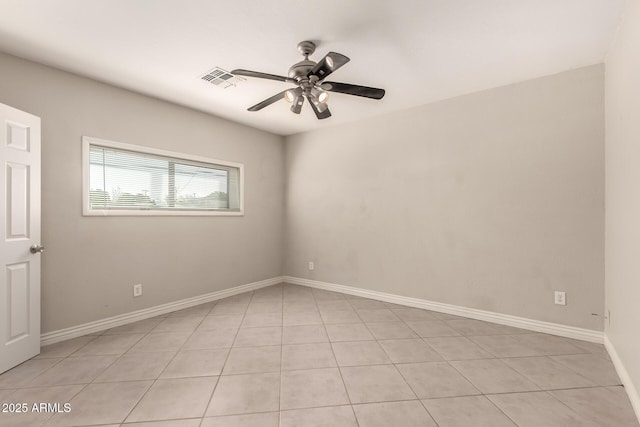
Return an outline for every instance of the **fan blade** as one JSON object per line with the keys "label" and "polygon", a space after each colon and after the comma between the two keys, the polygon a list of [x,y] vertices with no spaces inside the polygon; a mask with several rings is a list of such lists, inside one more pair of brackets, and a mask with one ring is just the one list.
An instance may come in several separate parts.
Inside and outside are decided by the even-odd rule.
{"label": "fan blade", "polygon": [[342,93],[352,95],[369,98],[376,99],[382,99],[385,94],[385,90],[381,89],[344,83],[334,82],[325,82],[321,84],[322,89],[332,92]]}
{"label": "fan blade", "polygon": [[288,77],[275,75],[271,74],[241,69],[237,69],[232,71],[231,70],[231,74],[242,76],[260,78],[273,80],[285,82],[295,82],[295,80]]}
{"label": "fan blade", "polygon": [[259,103],[249,108],[248,107],[248,111],[258,111],[282,99],[284,99],[285,90],[271,97],[266,99]]}
{"label": "fan blade", "polygon": [[349,58],[341,54],[333,52],[329,52],[326,56],[321,59],[309,72],[307,75],[308,77],[313,75],[318,77],[320,81],[325,78],[345,64],[351,60]]}
{"label": "fan blade", "polygon": [[[320,104],[319,102],[315,101],[311,98],[308,98],[309,103],[311,106],[314,112],[319,120],[325,119],[331,117],[331,114],[327,105],[325,104]],[[322,105],[322,107],[319,106]]]}

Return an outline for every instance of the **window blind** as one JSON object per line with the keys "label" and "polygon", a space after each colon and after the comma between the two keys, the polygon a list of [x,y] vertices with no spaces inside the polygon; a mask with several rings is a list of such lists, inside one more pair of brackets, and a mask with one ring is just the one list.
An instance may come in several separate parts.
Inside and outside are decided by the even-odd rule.
{"label": "window blind", "polygon": [[91,144],[89,148],[89,209],[107,210],[111,209],[124,210],[239,210],[239,168],[194,161]]}

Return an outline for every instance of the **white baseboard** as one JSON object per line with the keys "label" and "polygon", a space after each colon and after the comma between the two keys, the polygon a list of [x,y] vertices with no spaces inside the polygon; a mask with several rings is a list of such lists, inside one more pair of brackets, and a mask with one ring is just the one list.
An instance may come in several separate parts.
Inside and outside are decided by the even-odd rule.
{"label": "white baseboard", "polygon": [[603,332],[525,318],[453,305],[375,291],[301,278],[286,276],[282,279],[287,283],[305,286],[352,295],[413,307],[495,323],[559,336],[602,344],[603,340]]}
{"label": "white baseboard", "polygon": [[101,331],[174,311],[192,307],[201,304],[217,300],[250,291],[277,284],[284,282],[282,277],[273,278],[238,286],[231,288],[177,301],[99,320],[72,327],[45,333],[41,335],[41,345],[43,346],[84,335]]}
{"label": "white baseboard", "polygon": [[288,276],[284,276],[251,283],[186,299],[91,322],[76,326],[42,334],[41,341],[42,346],[101,331],[174,311],[179,310],[284,282],[352,295],[418,308],[476,319],[494,323],[586,341],[597,343],[603,343],[603,333],[601,332],[503,314],[425,300],[318,281]]}
{"label": "white baseboard", "polygon": [[614,346],[611,342],[606,334],[604,336],[604,343],[618,375],[622,383],[629,398],[631,404],[639,421],[640,421],[640,394],[632,381],[617,352]]}

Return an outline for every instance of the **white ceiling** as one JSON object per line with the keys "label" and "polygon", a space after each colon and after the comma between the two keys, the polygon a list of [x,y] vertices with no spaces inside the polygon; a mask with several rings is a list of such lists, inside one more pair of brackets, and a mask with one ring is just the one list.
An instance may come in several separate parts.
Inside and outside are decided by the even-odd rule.
{"label": "white ceiling", "polygon": [[[464,94],[602,62],[617,25],[624,0],[327,0],[315,2],[300,0],[54,0],[0,0],[0,50],[39,62],[201,110],[278,134],[286,135],[378,115]],[[328,79],[382,88],[388,92],[383,100],[379,101],[332,93],[328,103],[334,117],[319,122],[307,105],[299,116],[292,113],[284,100],[257,112],[247,112],[246,108],[288,87],[285,83],[251,78],[235,87],[222,89],[198,78],[216,65],[227,70],[241,68],[286,76],[290,65],[302,59],[295,47],[302,40],[315,40],[319,46],[311,59],[318,60],[329,51],[340,52],[352,60]]]}

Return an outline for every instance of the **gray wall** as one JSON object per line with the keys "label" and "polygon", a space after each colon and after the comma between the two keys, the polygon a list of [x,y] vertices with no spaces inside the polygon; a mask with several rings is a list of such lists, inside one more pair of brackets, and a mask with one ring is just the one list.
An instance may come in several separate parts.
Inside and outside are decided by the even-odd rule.
{"label": "gray wall", "polygon": [[615,348],[630,377],[631,384],[624,384],[630,394],[635,393],[636,413],[640,416],[640,338],[640,265],[639,261],[640,247],[640,85],[638,79],[640,69],[640,0],[627,1],[627,9],[615,40],[610,49],[606,62],[606,191],[606,307],[611,313],[610,323],[605,326],[606,335]]}
{"label": "gray wall", "polygon": [[[294,276],[458,305],[602,331],[604,264],[604,120],[603,65],[598,65],[457,98],[365,121],[287,137],[286,150],[286,212],[285,275]],[[567,291],[568,306],[562,307],[553,304],[553,290]],[[315,271],[307,271],[307,261],[315,261]]]}
{"label": "gray wall", "polygon": [[[0,102],[40,116],[42,120],[42,242],[46,248],[42,268],[42,331],[46,332],[252,282],[279,276],[282,268],[284,171],[284,150],[282,138],[205,114],[0,53]],[[243,163],[245,167],[245,217],[82,217],[81,212],[81,139],[84,135]],[[143,283],[144,295],[133,300],[131,286],[136,283]]]}

